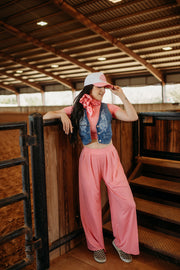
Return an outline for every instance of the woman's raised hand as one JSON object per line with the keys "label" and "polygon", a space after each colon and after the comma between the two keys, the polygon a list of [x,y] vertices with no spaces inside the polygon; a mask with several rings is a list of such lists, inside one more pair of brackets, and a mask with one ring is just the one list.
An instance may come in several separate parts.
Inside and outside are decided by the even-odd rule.
{"label": "woman's raised hand", "polygon": [[111,89],[112,93],[116,95],[120,98],[124,105],[124,109],[120,109],[116,111],[115,115],[117,119],[125,121],[136,121],[138,118],[138,116],[133,106],[128,100],[123,91],[121,87],[117,86],[113,86],[113,89]]}
{"label": "woman's raised hand", "polygon": [[113,92],[112,93],[118,96],[124,95],[122,88],[118,86],[114,85],[113,88],[114,89],[109,89]]}

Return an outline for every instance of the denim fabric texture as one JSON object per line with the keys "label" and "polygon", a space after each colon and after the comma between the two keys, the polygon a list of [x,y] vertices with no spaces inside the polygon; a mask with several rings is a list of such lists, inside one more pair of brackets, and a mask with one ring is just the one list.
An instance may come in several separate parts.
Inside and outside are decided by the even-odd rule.
{"label": "denim fabric texture", "polygon": [[[107,104],[103,103],[101,103],[101,105],[98,123],[97,122],[96,128],[97,130],[98,142],[102,144],[109,144],[111,140],[112,136],[112,131],[111,126],[112,116],[108,108]],[[84,110],[84,114],[82,118],[80,119],[79,124],[79,134],[81,138],[83,144],[86,145],[90,143],[91,143],[92,139],[91,138],[90,124],[88,119],[86,110]]]}

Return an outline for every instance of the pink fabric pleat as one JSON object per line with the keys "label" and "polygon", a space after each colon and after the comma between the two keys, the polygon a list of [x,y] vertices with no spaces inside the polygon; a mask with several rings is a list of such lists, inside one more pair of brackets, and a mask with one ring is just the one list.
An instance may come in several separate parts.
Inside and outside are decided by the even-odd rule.
{"label": "pink fabric pleat", "polygon": [[116,246],[127,253],[137,255],[139,254],[139,247],[137,223],[136,211],[136,207],[130,187],[119,159],[118,153],[112,144],[102,149],[91,149],[87,147],[84,147],[81,153],[79,163],[79,188],[80,208],[81,218],[86,237],[88,248],[93,251],[101,249],[105,250],[102,226],[101,198],[100,187],[101,178],[103,179],[107,187],[111,213],[111,219],[114,237]]}

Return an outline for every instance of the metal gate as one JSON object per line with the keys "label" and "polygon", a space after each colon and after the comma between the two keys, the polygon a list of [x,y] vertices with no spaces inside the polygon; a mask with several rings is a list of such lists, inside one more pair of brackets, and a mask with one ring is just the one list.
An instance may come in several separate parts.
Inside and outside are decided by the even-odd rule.
{"label": "metal gate", "polygon": [[[28,265],[32,264],[34,260],[34,252],[36,249],[36,270],[44,270],[49,268],[49,250],[48,235],[47,212],[46,194],[45,175],[44,147],[43,140],[43,126],[41,114],[34,114],[29,117],[29,123],[30,135],[27,134],[27,123],[25,122],[6,123],[0,124],[0,131],[5,130],[20,130],[20,142],[21,156],[16,158],[0,161],[0,169],[7,168],[18,165],[22,167],[22,192],[0,200],[0,208],[23,200],[24,208],[24,226],[7,234],[0,237],[0,244],[6,243],[24,234],[25,236],[25,248],[26,258],[7,268],[13,270],[21,269]],[[34,219],[35,234],[33,237],[32,226],[31,199],[30,188],[29,165],[29,153],[28,149],[29,145],[31,149],[32,179],[33,193]]]}

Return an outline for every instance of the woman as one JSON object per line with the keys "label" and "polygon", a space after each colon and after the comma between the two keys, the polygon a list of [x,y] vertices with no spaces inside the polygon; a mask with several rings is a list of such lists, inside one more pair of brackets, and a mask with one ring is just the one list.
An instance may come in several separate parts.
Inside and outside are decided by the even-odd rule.
{"label": "woman", "polygon": [[[126,262],[131,262],[133,257],[129,254],[139,255],[139,249],[136,212],[135,203],[126,177],[119,159],[118,153],[112,143],[112,135],[111,124],[112,116],[118,120],[127,121],[135,121],[139,118],[134,108],[128,100],[119,86],[114,86],[108,83],[102,72],[96,72],[88,75],[85,80],[83,89],[75,100],[74,105],[58,111],[51,111],[44,115],[44,119],[60,118],[62,122],[64,132],[67,134],[71,133],[71,138],[72,142],[76,141],[78,131],[84,147],[81,153],[79,161],[79,188],[80,210],[82,223],[85,233],[88,249],[93,251],[95,260],[100,263],[104,263],[106,259],[103,235],[101,209],[100,184],[101,179],[103,179],[107,187],[108,194],[111,213],[111,220],[114,238],[112,243],[122,260]],[[124,110],[115,105],[102,103],[102,99],[105,92],[105,88],[109,88],[112,92],[120,98],[124,105]]]}

